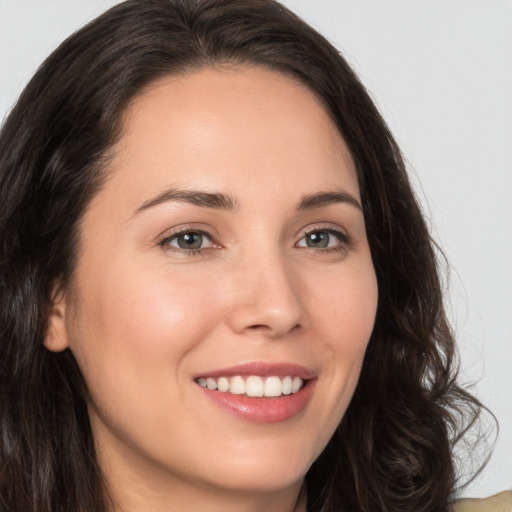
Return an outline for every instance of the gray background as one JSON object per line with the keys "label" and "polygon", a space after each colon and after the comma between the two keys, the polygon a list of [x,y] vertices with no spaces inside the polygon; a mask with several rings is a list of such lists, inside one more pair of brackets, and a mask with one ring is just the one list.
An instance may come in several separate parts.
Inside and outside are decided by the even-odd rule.
{"label": "gray background", "polygon": [[[492,459],[483,474],[464,491],[465,496],[485,496],[512,487],[512,224],[512,0],[284,0],[285,4],[326,35],[345,55],[363,80],[400,143],[410,164],[412,177],[433,229],[451,264],[447,305],[461,349],[463,382],[476,382],[474,390],[500,420],[500,433]],[[0,0],[0,119],[4,116],[37,66],[61,40],[85,22],[117,2],[113,0]]]}

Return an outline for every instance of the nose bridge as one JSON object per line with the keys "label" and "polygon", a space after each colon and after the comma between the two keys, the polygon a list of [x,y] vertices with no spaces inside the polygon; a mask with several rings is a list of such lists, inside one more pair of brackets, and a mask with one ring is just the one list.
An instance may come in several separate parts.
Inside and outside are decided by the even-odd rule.
{"label": "nose bridge", "polygon": [[292,263],[278,244],[261,244],[257,247],[245,248],[240,256],[238,277],[234,284],[236,288],[229,321],[232,329],[237,332],[261,332],[271,337],[278,337],[283,336],[292,330],[306,325],[306,313],[301,295],[300,276]]}

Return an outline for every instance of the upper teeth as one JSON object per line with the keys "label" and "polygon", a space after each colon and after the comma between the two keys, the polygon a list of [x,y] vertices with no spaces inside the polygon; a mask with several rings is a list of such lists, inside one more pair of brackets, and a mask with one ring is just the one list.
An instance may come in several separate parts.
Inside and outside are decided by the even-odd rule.
{"label": "upper teeth", "polygon": [[196,380],[203,387],[222,392],[228,392],[234,394],[245,394],[251,397],[276,397],[295,393],[301,389],[303,385],[303,380],[298,377],[287,376],[283,378],[276,376],[262,377],[253,375],[244,378],[240,376],[213,378],[210,377],[206,378],[202,377]]}

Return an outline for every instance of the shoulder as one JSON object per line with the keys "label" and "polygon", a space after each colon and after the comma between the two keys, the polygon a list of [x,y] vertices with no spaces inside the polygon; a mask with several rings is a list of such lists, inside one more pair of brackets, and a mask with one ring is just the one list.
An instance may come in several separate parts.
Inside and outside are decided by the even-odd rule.
{"label": "shoulder", "polygon": [[462,499],[456,502],[453,512],[512,512],[512,491],[505,491],[485,499]]}

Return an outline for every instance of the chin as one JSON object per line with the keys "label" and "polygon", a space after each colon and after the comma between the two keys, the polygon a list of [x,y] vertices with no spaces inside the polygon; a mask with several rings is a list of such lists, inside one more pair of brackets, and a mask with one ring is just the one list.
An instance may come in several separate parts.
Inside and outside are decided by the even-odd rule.
{"label": "chin", "polygon": [[210,477],[213,476],[218,486],[234,490],[250,492],[275,492],[296,485],[301,484],[309,468],[319,454],[313,453],[303,445],[292,446],[288,443],[284,443],[279,447],[267,441],[260,442],[254,441],[250,450],[243,442],[237,451],[235,442],[229,453],[224,453],[216,467],[210,464]]}

